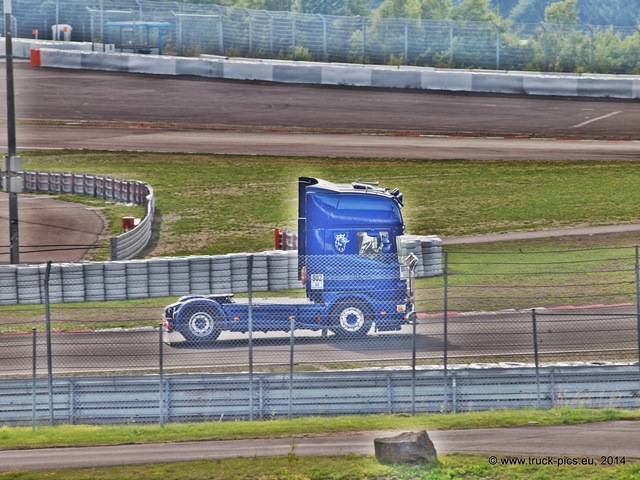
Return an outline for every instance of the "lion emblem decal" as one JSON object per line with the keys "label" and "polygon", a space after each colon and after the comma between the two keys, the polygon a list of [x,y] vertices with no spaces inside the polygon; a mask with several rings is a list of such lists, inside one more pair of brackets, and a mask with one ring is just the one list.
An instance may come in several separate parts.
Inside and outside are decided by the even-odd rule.
{"label": "lion emblem decal", "polygon": [[335,241],[334,244],[336,250],[341,253],[344,253],[348,244],[350,240],[348,239],[346,234],[334,234]]}

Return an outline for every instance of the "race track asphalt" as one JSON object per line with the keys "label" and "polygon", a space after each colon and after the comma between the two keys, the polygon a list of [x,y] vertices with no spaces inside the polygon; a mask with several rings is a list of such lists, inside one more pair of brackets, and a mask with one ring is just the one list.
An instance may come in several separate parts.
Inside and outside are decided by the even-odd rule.
{"label": "race track asphalt", "polygon": [[[390,437],[402,432],[380,431],[305,437],[222,441],[211,441],[113,446],[0,451],[0,472],[23,470],[49,470],[71,468],[101,467],[225,458],[277,456],[287,456],[295,443],[295,451],[298,456],[323,455],[370,455],[374,453],[374,438]],[[559,460],[572,461],[584,458],[593,458],[596,465],[614,458],[629,460],[640,458],[640,421],[614,421],[575,425],[543,427],[529,426],[523,427],[437,431],[428,432],[438,454],[466,453],[487,455],[487,463],[500,463],[509,456],[526,460],[534,457],[548,459],[550,469],[555,468]]]}
{"label": "race track asphalt", "polygon": [[[61,201],[46,195],[37,195],[19,194],[18,199],[20,264],[38,264],[48,262],[75,262],[88,259],[90,252],[106,234],[107,222],[100,209],[91,208],[84,205]],[[10,260],[10,250],[8,194],[1,192],[0,197],[0,264],[8,264]]]}

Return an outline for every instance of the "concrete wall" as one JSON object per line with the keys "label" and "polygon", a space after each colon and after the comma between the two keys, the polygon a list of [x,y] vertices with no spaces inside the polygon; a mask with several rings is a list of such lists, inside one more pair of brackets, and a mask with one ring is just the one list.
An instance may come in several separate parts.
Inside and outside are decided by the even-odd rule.
{"label": "concrete wall", "polygon": [[[105,45],[96,43],[84,42],[71,42],[44,40],[28,39],[14,38],[12,41],[12,52],[14,58],[30,59],[32,49],[46,48],[58,50],[87,51],[114,52],[114,45]],[[0,38],[0,57],[6,56],[6,38]]]}
{"label": "concrete wall", "polygon": [[112,71],[165,75],[191,75],[213,78],[321,85],[342,85],[363,87],[402,88],[412,89],[536,95],[552,95],[578,97],[604,97],[632,99],[640,97],[640,76],[585,74],[567,74],[528,72],[438,69],[426,67],[392,66],[303,62],[205,56],[197,58],[61,50],[46,48],[32,50],[31,61],[34,66]]}

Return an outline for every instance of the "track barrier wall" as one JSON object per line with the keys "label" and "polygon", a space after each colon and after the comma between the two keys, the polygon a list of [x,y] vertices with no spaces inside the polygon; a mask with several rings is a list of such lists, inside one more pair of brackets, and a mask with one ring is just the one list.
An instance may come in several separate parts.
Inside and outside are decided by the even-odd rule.
{"label": "track barrier wall", "polygon": [[57,50],[44,48],[32,57],[32,65],[42,67],[96,70],[165,75],[188,75],[212,78],[320,85],[338,85],[362,87],[393,88],[514,94],[583,97],[606,97],[631,99],[640,97],[640,77],[631,75],[572,74],[481,70],[459,70],[425,67],[340,64],[205,56],[198,58],[185,58],[166,56]]}
{"label": "track barrier wall", "polygon": [[76,173],[71,173],[31,171],[22,172],[24,192],[37,193],[72,194],[92,197],[121,203],[141,205],[145,207],[145,214],[139,224],[129,231],[110,239],[111,255],[112,260],[125,260],[133,258],[145,248],[151,236],[155,207],[155,196],[151,186],[143,182],[117,179],[109,177]]}
{"label": "track barrier wall", "polygon": [[[122,300],[195,294],[228,293],[246,293],[248,282],[248,256],[252,256],[254,260],[253,274],[254,290],[262,292],[302,288],[298,279],[297,250],[285,251],[271,251],[251,254],[247,253],[208,256],[162,257],[140,260],[100,262],[56,263],[51,266],[51,283],[50,302],[55,303]],[[0,305],[42,304],[45,298],[43,281],[47,264],[35,265],[0,265]],[[404,254],[414,254],[420,260],[416,274],[421,277],[434,277],[442,274],[442,240],[433,236],[409,236],[402,241]],[[120,244],[128,236],[142,227],[138,226],[135,230],[116,238]],[[143,240],[147,234],[143,233],[138,237]]]}

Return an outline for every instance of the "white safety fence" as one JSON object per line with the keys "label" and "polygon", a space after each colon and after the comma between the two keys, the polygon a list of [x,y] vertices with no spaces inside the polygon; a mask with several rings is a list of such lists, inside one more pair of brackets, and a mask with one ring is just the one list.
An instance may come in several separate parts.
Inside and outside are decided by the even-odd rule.
{"label": "white safety fence", "polygon": [[206,374],[124,377],[59,377],[50,384],[45,380],[4,380],[0,382],[0,423],[4,425],[73,424],[95,424],[154,423],[216,420],[288,418],[309,415],[318,416],[479,411],[506,409],[574,407],[635,409],[640,407],[640,375],[637,365],[585,363],[573,365],[548,365],[536,370],[533,366],[481,365],[460,366],[447,372],[440,367],[419,368],[414,371],[405,369],[354,370],[287,374]]}

